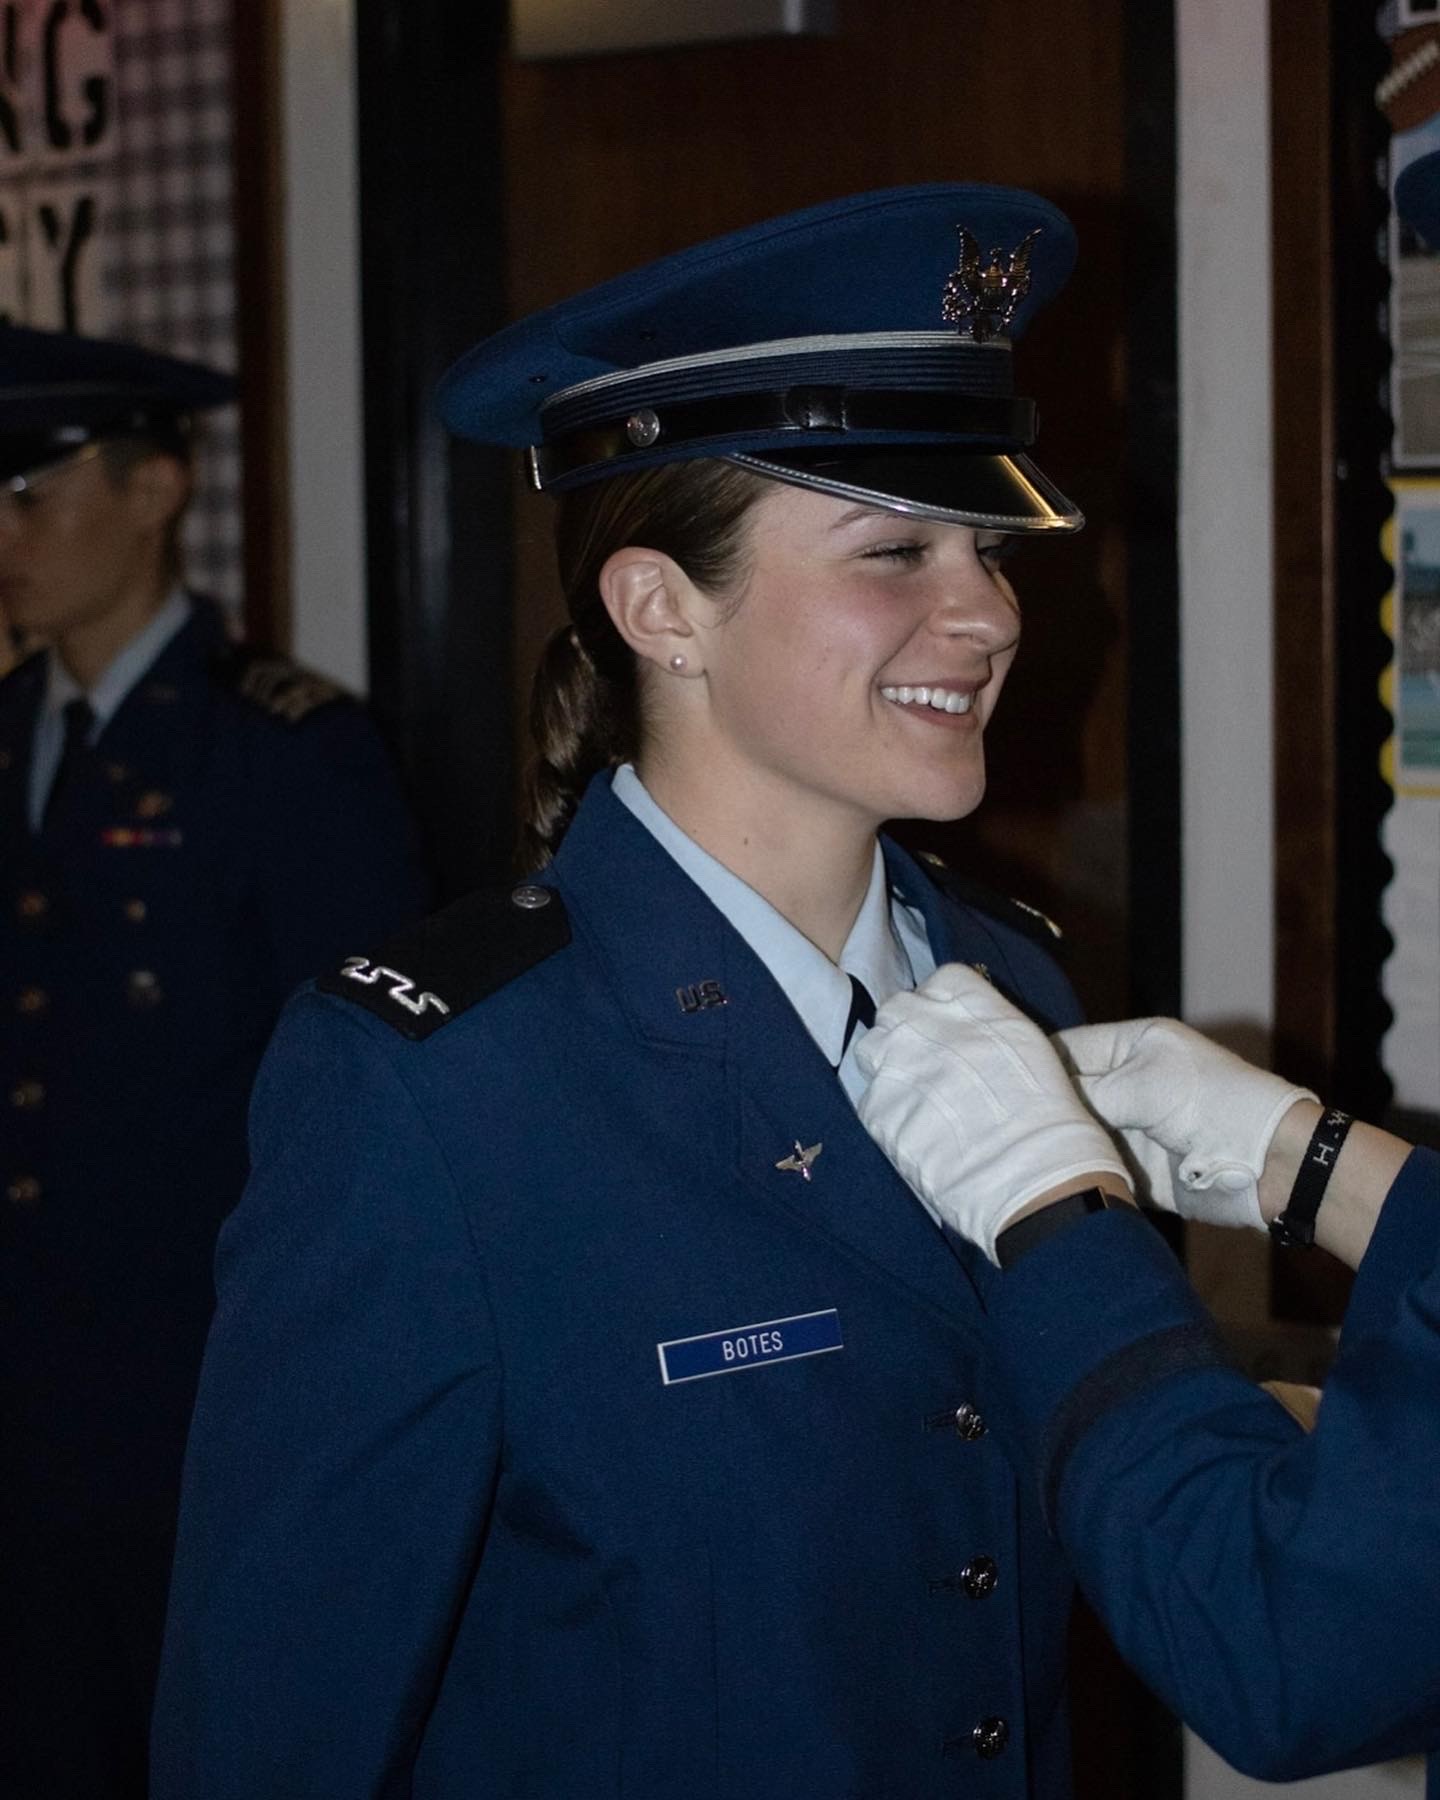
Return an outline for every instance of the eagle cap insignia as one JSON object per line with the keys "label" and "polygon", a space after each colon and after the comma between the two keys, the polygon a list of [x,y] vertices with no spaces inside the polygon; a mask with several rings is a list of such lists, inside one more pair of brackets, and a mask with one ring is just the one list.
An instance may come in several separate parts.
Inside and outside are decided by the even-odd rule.
{"label": "eagle cap insignia", "polygon": [[1006,333],[1031,286],[1030,265],[1034,243],[1043,228],[1032,230],[1009,255],[997,247],[990,250],[988,262],[983,260],[979,244],[967,228],[959,225],[960,260],[945,282],[942,298],[942,319],[979,344]]}

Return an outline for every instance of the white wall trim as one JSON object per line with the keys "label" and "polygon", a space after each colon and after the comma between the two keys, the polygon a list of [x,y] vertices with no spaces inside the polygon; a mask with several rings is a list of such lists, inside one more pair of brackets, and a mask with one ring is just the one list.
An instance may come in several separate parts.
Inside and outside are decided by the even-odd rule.
{"label": "white wall trim", "polygon": [[296,657],[359,693],[367,687],[361,319],[360,315],[358,161],[353,0],[280,0],[287,402],[291,503],[291,577],[292,649]]}
{"label": "white wall trim", "polygon": [[1186,1017],[1201,1025],[1245,1025],[1250,1048],[1273,1024],[1272,584],[1273,550],[1268,6],[1231,0],[1176,0],[1180,418],[1180,575],[1182,723],[1182,1003]]}

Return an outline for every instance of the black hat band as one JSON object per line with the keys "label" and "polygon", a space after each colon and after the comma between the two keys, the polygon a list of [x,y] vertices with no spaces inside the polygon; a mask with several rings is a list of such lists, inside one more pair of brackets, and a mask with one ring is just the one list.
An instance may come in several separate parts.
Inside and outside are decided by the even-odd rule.
{"label": "black hat band", "polygon": [[725,395],[668,408],[639,407],[628,414],[531,449],[530,464],[533,485],[543,489],[591,470],[613,472],[607,465],[656,452],[672,457],[683,449],[700,455],[707,440],[723,440],[730,449],[738,438],[764,438],[772,449],[814,433],[863,435],[869,444],[878,432],[912,439],[930,438],[1017,449],[1033,444],[1037,423],[1035,402],[1021,398],[975,398],[944,392],[893,391],[808,385],[769,392]]}

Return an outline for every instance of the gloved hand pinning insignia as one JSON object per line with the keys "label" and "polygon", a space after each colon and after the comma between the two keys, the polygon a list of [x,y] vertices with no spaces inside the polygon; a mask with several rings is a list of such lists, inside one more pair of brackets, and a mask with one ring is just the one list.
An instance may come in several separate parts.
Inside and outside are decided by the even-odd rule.
{"label": "gloved hand pinning insignia", "polygon": [[1129,1183],[1119,1151],[1082,1102],[1047,1036],[980,974],[962,964],[939,968],[918,990],[897,994],[882,1007],[855,1055],[871,1082],[857,1110],[865,1126],[934,1217],[978,1245],[996,1262],[995,1240],[1015,1213],[1041,1194],[1064,1183],[1108,1172]]}

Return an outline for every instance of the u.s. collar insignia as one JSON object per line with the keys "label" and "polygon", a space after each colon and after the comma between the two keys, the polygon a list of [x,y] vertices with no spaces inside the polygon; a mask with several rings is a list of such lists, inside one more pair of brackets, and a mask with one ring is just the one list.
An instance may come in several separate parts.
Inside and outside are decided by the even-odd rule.
{"label": "u.s. collar insignia", "polygon": [[794,1141],[792,1153],[777,1161],[774,1166],[778,1170],[786,1172],[798,1172],[807,1183],[812,1179],[811,1169],[823,1149],[823,1143],[816,1143],[804,1148],[798,1139]]}
{"label": "u.s. collar insignia", "polygon": [[1042,228],[1032,230],[1008,256],[998,248],[992,248],[985,264],[977,241],[965,226],[959,226],[960,261],[945,282],[942,298],[942,319],[979,344],[1006,332],[1030,287],[1030,264],[1033,246]]}

